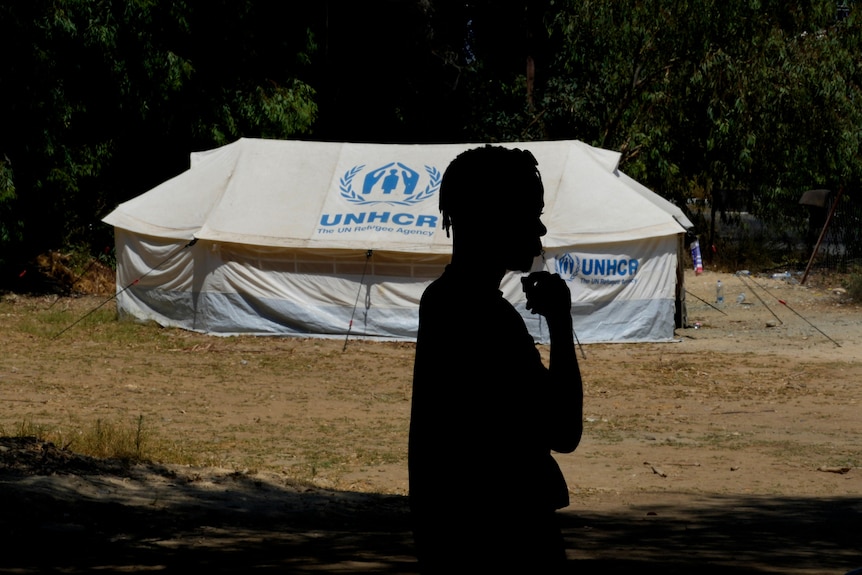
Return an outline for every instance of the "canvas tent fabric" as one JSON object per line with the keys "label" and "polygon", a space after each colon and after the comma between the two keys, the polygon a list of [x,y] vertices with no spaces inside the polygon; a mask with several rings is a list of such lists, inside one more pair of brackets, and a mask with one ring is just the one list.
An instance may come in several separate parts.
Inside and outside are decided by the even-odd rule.
{"label": "canvas tent fabric", "polygon": [[[483,144],[393,145],[242,139],[220,148],[192,154],[190,169],[119,206],[102,221],[114,227],[117,258],[117,305],[120,315],[217,335],[252,334],[415,340],[420,295],[448,262],[452,244],[442,227],[436,200],[443,172],[457,154]],[[690,224],[679,209],[618,170],[619,154],[575,141],[500,143],[529,150],[536,156],[545,186],[545,252],[533,267],[558,272],[571,284],[575,330],[580,342],[665,341],[673,338],[679,238]],[[538,342],[546,340],[542,322],[525,309],[518,274],[508,274],[500,289],[520,311]],[[495,189],[476,190],[490,203],[495,201]],[[496,249],[494,236],[488,238],[487,250]],[[499,234],[505,234],[507,222],[498,222]],[[482,326],[462,326],[467,335]]]}

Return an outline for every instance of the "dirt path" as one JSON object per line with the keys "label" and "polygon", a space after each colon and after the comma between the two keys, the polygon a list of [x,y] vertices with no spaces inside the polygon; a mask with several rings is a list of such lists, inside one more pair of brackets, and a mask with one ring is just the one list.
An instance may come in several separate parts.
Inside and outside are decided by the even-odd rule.
{"label": "dirt path", "polygon": [[[349,341],[266,338],[216,338],[146,326],[121,326],[84,322],[58,338],[51,337],[101,299],[61,300],[6,297],[0,304],[4,346],[0,366],[0,436],[35,427],[59,431],[75,447],[74,431],[101,422],[144,422],[148,437],[200,455],[208,466],[122,466],[84,459],[67,451],[8,441],[0,445],[0,495],[2,499],[0,573],[180,572],[194,565],[203,572],[353,573],[415,573],[406,508],[406,445],[413,347],[408,344]],[[581,364],[586,387],[586,436],[576,453],[556,456],[569,482],[572,505],[562,513],[574,573],[613,573],[644,569],[667,573],[843,573],[862,566],[862,386],[862,312],[825,278],[801,287],[796,281],[709,273],[687,277],[690,328],[678,330],[678,343],[585,346]],[[724,281],[728,302],[719,310],[712,307],[716,279]],[[31,551],[35,540],[44,552]]]}

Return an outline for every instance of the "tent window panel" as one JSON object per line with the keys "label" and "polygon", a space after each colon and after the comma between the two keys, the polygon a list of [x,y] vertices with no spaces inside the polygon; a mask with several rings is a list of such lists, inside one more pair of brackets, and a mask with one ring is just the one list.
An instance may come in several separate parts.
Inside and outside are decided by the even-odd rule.
{"label": "tent window panel", "polygon": [[335,265],[331,262],[296,262],[296,272],[304,274],[327,274],[338,273],[336,268],[341,267]]}
{"label": "tent window panel", "polygon": [[339,262],[335,264],[334,269],[335,273],[339,275],[350,275],[359,276],[363,275],[363,272],[367,273],[371,273],[371,265],[366,266],[365,262],[358,263],[348,262]]}
{"label": "tent window panel", "polygon": [[374,274],[379,276],[410,277],[411,275],[411,266],[403,264],[382,264],[376,263],[374,266]]}
{"label": "tent window panel", "polygon": [[443,273],[445,266],[443,265],[417,265],[413,267],[413,272],[412,277],[421,278],[427,278],[431,279],[439,277]]}

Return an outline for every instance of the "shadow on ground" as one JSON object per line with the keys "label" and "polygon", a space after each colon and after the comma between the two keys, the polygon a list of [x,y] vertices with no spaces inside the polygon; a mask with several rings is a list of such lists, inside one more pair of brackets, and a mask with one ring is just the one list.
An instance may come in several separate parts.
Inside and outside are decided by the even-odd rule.
{"label": "shadow on ground", "polygon": [[843,574],[862,565],[862,498],[788,498],[727,496],[701,497],[668,494],[668,499],[675,502],[666,506],[630,507],[623,512],[564,514],[565,530],[570,547],[576,550],[573,572],[590,574],[639,572],[645,570],[665,574],[751,574],[780,573]]}
{"label": "shadow on ground", "polygon": [[[0,573],[135,573],[196,572],[212,574],[255,573],[416,573],[407,501],[403,496],[328,490],[286,479],[233,472],[124,463],[81,456],[33,438],[0,438]],[[571,573],[590,575],[655,571],[664,575],[701,574],[843,574],[862,565],[862,498],[796,498],[741,496],[700,496],[684,493],[662,493],[660,505],[620,504],[591,511],[588,505],[560,513],[570,553]]]}
{"label": "shadow on ground", "polygon": [[[15,483],[1,480],[2,503],[0,573],[162,573],[166,572],[235,573],[416,573],[405,498],[399,496],[322,491],[267,493],[268,510],[261,511],[261,501],[250,502],[247,488],[229,491],[218,507],[190,502],[167,506],[142,507],[15,488]],[[683,574],[843,573],[862,565],[862,499],[792,499],[720,497],[699,499],[689,507],[628,508],[616,512],[563,514],[564,531],[570,548],[572,573],[593,574],[644,572]]]}

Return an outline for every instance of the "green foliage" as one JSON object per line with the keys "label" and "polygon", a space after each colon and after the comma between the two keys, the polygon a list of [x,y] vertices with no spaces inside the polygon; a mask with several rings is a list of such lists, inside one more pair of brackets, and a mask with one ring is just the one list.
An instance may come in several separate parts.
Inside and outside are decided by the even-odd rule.
{"label": "green foliage", "polygon": [[862,99],[862,83],[857,65],[862,27],[855,6],[846,20],[837,21],[834,1],[801,2],[730,0],[691,0],[671,5],[661,1],[582,2],[572,0],[553,14],[548,31],[557,56],[548,70],[541,110],[546,138],[578,138],[600,146],[622,151],[622,169],[683,207],[697,197],[722,212],[739,210],[752,212],[776,230],[800,226],[805,214],[797,203],[803,190],[820,187],[860,190],[861,109],[853,103]]}
{"label": "green foliage", "polygon": [[309,134],[317,114],[317,107],[313,100],[315,92],[310,86],[295,79],[289,87],[273,86],[261,86],[250,92],[236,92],[225,98],[231,105],[222,107],[214,121],[206,125],[202,124],[198,128],[202,133],[206,132],[215,144],[224,145],[250,133],[263,138],[280,138],[286,135],[297,136]]}
{"label": "green foliage", "polygon": [[697,199],[722,212],[745,210],[782,227],[800,225],[799,194],[810,188],[845,189],[850,196],[861,194],[862,96],[862,20],[855,2],[846,17],[838,20],[835,0],[685,0],[674,3],[658,0],[558,0],[454,3],[437,0],[353,3],[291,3],[220,0],[66,0],[3,3],[0,7],[0,108],[7,120],[0,134],[0,267],[16,265],[51,247],[88,246],[95,252],[111,244],[110,231],[98,221],[115,206],[187,168],[189,153],[248,137],[410,142],[576,139],[622,152],[621,168],[682,207]]}
{"label": "green foliage", "polygon": [[[21,230],[22,222],[14,216],[14,202],[17,196],[14,181],[13,172],[10,167],[8,161],[0,160],[0,248],[5,245],[12,245],[21,241]],[[0,250],[0,268],[4,263],[5,256],[1,248]]]}
{"label": "green foliage", "polygon": [[20,266],[38,253],[71,245],[90,245],[95,252],[110,244],[110,231],[98,221],[119,203],[172,176],[187,165],[189,152],[245,136],[284,138],[309,133],[316,116],[315,91],[299,77],[315,47],[301,10],[294,11],[301,20],[285,20],[277,3],[227,2],[157,2],[150,0],[66,0],[62,2],[16,2],[0,5],[0,49],[7,55],[0,71],[0,108],[8,119],[0,135],[0,263]]}
{"label": "green foliage", "polygon": [[848,274],[844,282],[848,294],[855,302],[862,302],[862,267],[856,266]]}

